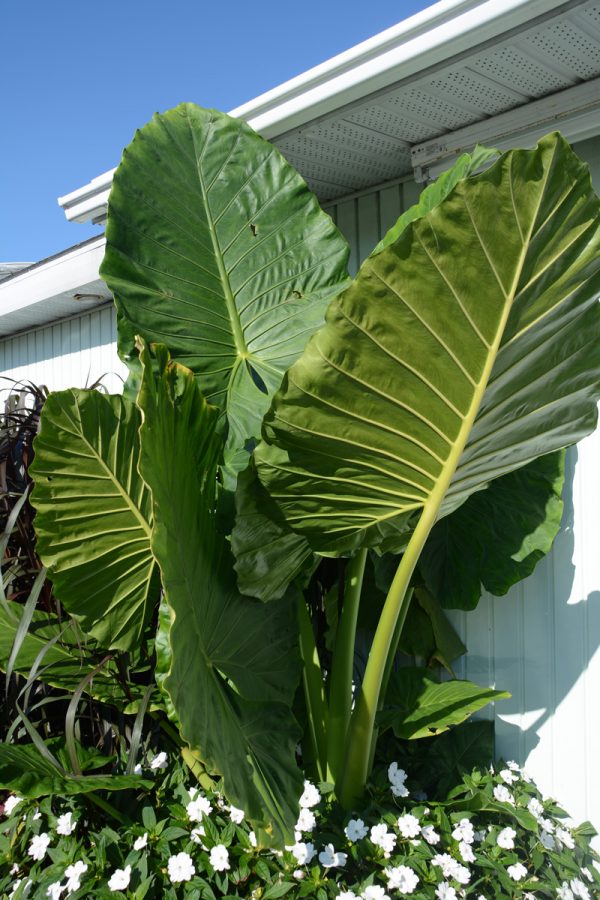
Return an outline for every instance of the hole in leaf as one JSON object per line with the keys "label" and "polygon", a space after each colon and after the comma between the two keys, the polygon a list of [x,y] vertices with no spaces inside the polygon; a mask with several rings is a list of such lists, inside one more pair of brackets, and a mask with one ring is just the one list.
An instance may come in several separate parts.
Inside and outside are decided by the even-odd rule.
{"label": "hole in leaf", "polygon": [[268,394],[268,390],[266,385],[259,373],[254,369],[248,360],[246,360],[246,365],[249,373],[254,383],[259,390],[264,394]]}

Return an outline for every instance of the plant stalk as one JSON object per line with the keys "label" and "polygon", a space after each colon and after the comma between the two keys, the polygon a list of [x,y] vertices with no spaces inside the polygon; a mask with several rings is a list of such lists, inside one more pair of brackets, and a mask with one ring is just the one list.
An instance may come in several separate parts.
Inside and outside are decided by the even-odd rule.
{"label": "plant stalk", "polygon": [[339,776],[343,762],[352,706],[352,682],[354,661],[356,629],[367,553],[367,549],[363,548],[347,564],[346,569],[342,612],[338,624],[333,655],[329,697],[328,765],[335,784]]}
{"label": "plant stalk", "polygon": [[300,649],[302,664],[304,693],[307,711],[309,736],[318,770],[318,776],[320,780],[328,780],[327,754],[328,711],[323,682],[323,676],[317,649],[312,625],[306,603],[301,595],[298,606],[300,641]]}

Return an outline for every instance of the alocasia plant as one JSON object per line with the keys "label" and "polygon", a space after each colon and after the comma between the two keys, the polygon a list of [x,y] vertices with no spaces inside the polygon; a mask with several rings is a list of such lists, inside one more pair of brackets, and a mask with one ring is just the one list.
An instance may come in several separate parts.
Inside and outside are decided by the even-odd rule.
{"label": "alocasia plant", "polygon": [[[39,546],[63,605],[105,646],[125,648],[157,622],[159,570],[164,594],[159,627],[157,676],[182,735],[213,774],[222,774],[229,799],[280,843],[293,829],[302,779],[294,754],[301,735],[303,767],[333,782],[339,799],[350,808],[364,791],[379,730],[391,727],[398,736],[417,739],[447,729],[502,693],[457,680],[441,681],[426,667],[394,669],[398,647],[447,668],[463,648],[443,614],[443,606],[474,607],[483,586],[503,593],[547,552],[560,523],[564,449],[594,429],[600,392],[599,207],[585,167],[559,135],[549,135],[533,150],[509,151],[479,175],[472,172],[495,153],[463,157],[387,234],[351,282],[346,271],[347,243],[279,152],[242,122],[188,104],[155,118],[136,135],[115,175],[110,199],[103,276],[114,294],[118,312],[119,350],[132,371],[122,400],[75,390],[54,395],[45,408],[33,467]],[[357,663],[359,636],[372,633],[365,671]]]}

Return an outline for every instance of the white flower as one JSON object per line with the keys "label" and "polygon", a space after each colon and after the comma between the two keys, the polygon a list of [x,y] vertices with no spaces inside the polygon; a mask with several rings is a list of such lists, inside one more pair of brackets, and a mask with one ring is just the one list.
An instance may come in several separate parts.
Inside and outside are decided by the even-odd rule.
{"label": "white flower", "polygon": [[471,821],[467,818],[463,818],[455,827],[452,833],[453,838],[458,841],[462,841],[468,844],[474,843],[474,829]]}
{"label": "white flower", "polygon": [[17,795],[10,795],[4,802],[4,816],[10,816],[12,812],[17,805],[22,802],[22,798]]}
{"label": "white flower", "polygon": [[32,821],[35,821],[40,819],[42,814],[41,813],[38,808],[36,808],[32,816]]}
{"label": "white flower", "polygon": [[553,837],[546,830],[542,830],[540,836],[540,841],[545,849],[550,850],[555,850],[555,842]]}
{"label": "white flower", "polygon": [[306,873],[301,869],[295,869],[292,876],[298,880],[302,880],[305,876]]}
{"label": "white flower", "polygon": [[133,850],[138,851],[143,849],[147,846],[148,838],[148,833],[144,833],[141,837],[138,837],[135,841],[133,845]]}
{"label": "white flower", "polygon": [[315,853],[315,849],[313,844],[309,842],[297,842],[291,849],[291,851],[299,865],[309,865]]}
{"label": "white flower", "polygon": [[38,835],[34,835],[29,845],[27,852],[34,860],[40,861],[45,857],[48,847],[50,844],[50,838],[47,833],[42,833]]}
{"label": "white flower", "polygon": [[392,762],[388,768],[388,775],[393,795],[399,797],[406,797],[410,794],[405,785],[407,774],[403,769],[399,768],[397,762]]}
{"label": "white flower", "polygon": [[412,868],[404,865],[391,868],[384,870],[388,878],[387,890],[397,890],[404,894],[412,894],[420,880]]}
{"label": "white flower", "polygon": [[354,842],[365,838],[368,833],[368,828],[360,817],[359,819],[351,819],[345,827],[344,832],[349,841]]}
{"label": "white flower", "polygon": [[230,806],[229,810],[230,820],[236,824],[241,824],[245,817],[245,814],[243,810],[239,809],[234,806]]}
{"label": "white flower", "polygon": [[347,854],[335,851],[333,844],[329,843],[325,847],[319,854],[318,859],[324,868],[341,867],[345,866],[347,859]]}
{"label": "white flower", "polygon": [[528,803],[527,808],[532,815],[538,820],[543,814],[544,808],[540,801],[534,796]]}
{"label": "white flower", "polygon": [[56,830],[59,835],[70,835],[76,829],[76,823],[72,821],[72,812],[65,813],[58,817]]}
{"label": "white flower", "polygon": [[198,794],[199,790],[196,786],[193,786],[188,789],[188,793],[191,801],[192,800],[193,800],[197,794]]}
{"label": "white flower", "polygon": [[343,891],[338,894],[338,900],[360,900],[354,892],[350,890],[351,891]]}
{"label": "white flower", "polygon": [[440,836],[435,830],[433,825],[429,824],[421,828],[421,834],[424,839],[428,844],[433,845],[437,844],[440,840]]}
{"label": "white flower", "polygon": [[510,827],[505,827],[498,835],[496,841],[498,846],[504,849],[514,849],[514,839],[516,836],[516,831]]}
{"label": "white flower", "polygon": [[[18,863],[14,863],[10,870],[9,874],[13,875],[18,874],[20,869]],[[588,872],[588,876],[589,878],[589,874]],[[590,879],[591,881],[591,876]]]}
{"label": "white flower", "polygon": [[436,897],[440,900],[457,900],[456,890],[447,883],[449,882],[441,882],[437,887],[435,893]]}
{"label": "white flower", "polygon": [[304,784],[304,790],[302,795],[300,798],[299,803],[301,807],[310,808],[317,805],[321,801],[321,796],[317,788],[312,783],[305,779]]}
{"label": "white flower", "polygon": [[118,891],[122,891],[127,889],[129,885],[131,877],[131,866],[127,865],[124,869],[116,869],[108,881],[108,886],[111,892]]}
{"label": "white flower", "polygon": [[570,886],[573,894],[575,897],[579,897],[583,900],[590,900],[590,894],[588,889],[586,885],[579,879],[572,879],[570,882]]}
{"label": "white flower", "polygon": [[81,877],[87,870],[89,866],[81,861],[78,861],[66,868],[64,875],[68,878],[65,887],[68,894],[79,890],[81,883]]}
{"label": "white flower", "polygon": [[227,848],[222,844],[216,844],[210,851],[210,863],[215,871],[223,871],[230,868],[229,859],[229,854]]}
{"label": "white flower", "polygon": [[558,827],[556,830],[555,836],[557,841],[558,842],[566,847],[570,850],[573,850],[575,846],[574,840],[571,834],[565,829]]}
{"label": "white flower", "polygon": [[547,818],[540,818],[539,823],[544,830],[550,834],[554,833],[555,829],[554,823],[551,819]]}
{"label": "white flower", "polygon": [[191,857],[185,852],[182,852],[170,857],[168,861],[168,873],[171,883],[177,883],[191,880],[195,874],[195,868]]}
{"label": "white flower", "polygon": [[463,884],[467,884],[470,880],[471,874],[468,868],[457,862],[453,857],[445,853],[436,855],[431,859],[431,864],[441,867],[445,878],[451,877]]}
{"label": "white flower", "polygon": [[514,796],[512,794],[504,785],[498,785],[494,787],[493,792],[494,796],[497,801],[507,803],[514,806],[515,804]]}
{"label": "white flower", "polygon": [[189,820],[200,822],[203,815],[209,816],[213,808],[205,796],[199,796],[187,803],[186,810]]}
{"label": "white flower", "polygon": [[457,863],[455,864],[452,874],[451,878],[452,877],[457,881],[462,884],[466,884],[470,881],[471,875],[470,870],[466,867]]}
{"label": "white flower", "polygon": [[142,773],[142,764],[138,763],[134,765],[133,774],[137,775],[141,775]]}
{"label": "white flower", "polygon": [[250,831],[248,835],[249,840],[252,846],[255,848],[257,847],[257,839],[254,831]]}
{"label": "white flower", "polygon": [[316,819],[314,814],[308,807],[301,807],[297,823],[296,824],[296,830],[301,833],[304,832],[308,832],[312,831],[316,824]]}
{"label": "white flower", "polygon": [[459,851],[464,862],[470,863],[471,862],[475,862],[476,858],[474,853],[470,844],[465,841],[461,841],[459,844]]}
{"label": "white flower", "polygon": [[385,893],[384,889],[380,886],[376,885],[372,885],[365,888],[361,893],[362,900],[390,900],[389,895]]}
{"label": "white flower", "polygon": [[203,826],[199,825],[191,831],[190,835],[190,839],[192,842],[201,846],[205,849],[202,839],[205,835],[205,830]]}
{"label": "white flower", "polygon": [[50,898],[50,900],[60,900],[61,894],[65,887],[58,881],[49,885],[46,892],[46,896]]}
{"label": "white flower", "polygon": [[161,770],[167,768],[168,760],[166,752],[160,752],[153,758],[150,764],[150,768],[154,770]]}
{"label": "white flower", "polygon": [[418,818],[411,814],[404,814],[398,818],[397,823],[399,830],[404,838],[413,838],[420,834],[420,824]]}
{"label": "white flower", "polygon": [[[27,897],[30,893],[33,882],[32,880],[28,879],[22,889],[21,894],[22,897]],[[11,888],[10,899],[14,896],[21,884],[23,879],[18,879],[12,884]]]}
{"label": "white flower", "polygon": [[499,775],[505,783],[511,785],[518,781],[518,776],[514,772],[509,769],[505,769],[500,771]]}
{"label": "white flower", "polygon": [[523,879],[527,874],[527,869],[522,863],[518,863],[507,867],[507,872],[510,877],[515,881],[519,881]]}
{"label": "white flower", "polygon": [[507,762],[507,767],[512,770],[517,772],[520,771],[520,767],[516,762],[511,760]]}
{"label": "white flower", "polygon": [[574,896],[568,884],[565,880],[557,890],[556,897],[560,900],[574,900]]}
{"label": "white flower", "polygon": [[583,867],[581,868],[581,872],[589,881],[593,881],[593,877],[587,867]]}
{"label": "white flower", "polygon": [[372,843],[384,850],[384,856],[389,858],[396,842],[396,838],[393,832],[389,832],[385,824],[382,823],[371,827],[370,836]]}

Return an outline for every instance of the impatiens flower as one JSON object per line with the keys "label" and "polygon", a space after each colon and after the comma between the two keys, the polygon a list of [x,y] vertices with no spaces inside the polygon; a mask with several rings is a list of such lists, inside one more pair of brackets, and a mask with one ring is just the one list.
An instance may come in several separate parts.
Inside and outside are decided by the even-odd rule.
{"label": "impatiens flower", "polygon": [[527,808],[532,815],[538,819],[543,815],[544,810],[543,806],[537,798],[533,797],[528,803]]}
{"label": "impatiens flower", "polygon": [[347,854],[335,851],[333,844],[329,843],[325,847],[319,854],[318,858],[321,865],[325,868],[341,867],[345,866],[347,859]]}
{"label": "impatiens flower", "polygon": [[441,882],[437,887],[435,892],[435,896],[440,900],[457,900],[457,896],[456,891],[448,882]]}
{"label": "impatiens flower", "polygon": [[540,841],[545,849],[550,850],[555,850],[555,841],[551,834],[549,834],[546,830],[542,830],[539,837]]}
{"label": "impatiens flower", "polygon": [[301,807],[298,819],[296,826],[296,830],[301,833],[304,832],[308,832],[312,831],[316,824],[316,819],[314,813],[309,809],[305,807]]}
{"label": "impatiens flower", "polygon": [[539,823],[544,830],[550,834],[554,833],[555,829],[554,823],[551,819],[547,818],[540,818]]}
{"label": "impatiens flower", "polygon": [[570,882],[570,887],[574,897],[579,897],[583,900],[591,900],[589,891],[586,885],[579,879],[572,879]]}
{"label": "impatiens flower", "polygon": [[464,885],[470,881],[471,875],[470,870],[466,867],[460,864],[456,863],[451,875],[455,880]]}
{"label": "impatiens flower", "polygon": [[32,816],[32,821],[35,821],[40,819],[42,814],[41,813],[38,808],[36,808]]}
{"label": "impatiens flower", "polygon": [[384,850],[384,857],[389,857],[394,848],[396,842],[396,838],[393,832],[389,832],[385,824],[381,823],[372,827],[370,831],[370,840],[377,846]]}
{"label": "impatiens flower", "polygon": [[398,818],[397,822],[398,828],[404,838],[413,838],[420,834],[420,824],[418,818],[411,814],[404,814]]}
{"label": "impatiens flower", "polygon": [[428,844],[433,845],[437,844],[440,840],[440,836],[435,830],[433,825],[429,824],[421,828],[421,834],[424,839]]}
{"label": "impatiens flower", "polygon": [[167,768],[168,760],[166,752],[160,752],[153,758],[150,764],[150,768],[154,770],[161,770]]}
{"label": "impatiens flower", "polygon": [[63,890],[64,890],[64,886],[58,881],[49,885],[46,892],[46,896],[50,898],[50,900],[59,900]]}
{"label": "impatiens flower", "polygon": [[515,804],[514,796],[512,794],[505,785],[498,785],[494,787],[493,792],[494,796],[497,801],[507,803],[514,806]]}
{"label": "impatiens flower", "polygon": [[574,840],[571,834],[565,829],[558,827],[555,833],[555,837],[558,842],[566,847],[570,850],[573,850],[575,846]]}
{"label": "impatiens flower", "polygon": [[213,808],[205,796],[198,796],[189,802],[186,807],[186,810],[189,820],[201,822],[203,815],[209,816]]}
{"label": "impatiens flower", "polygon": [[124,869],[116,869],[112,875],[108,882],[108,887],[111,892],[127,890],[131,877],[131,866],[127,865]]}
{"label": "impatiens flower", "polygon": [[27,852],[34,860],[39,861],[45,857],[48,847],[50,844],[50,838],[47,833],[42,833],[38,835],[34,835],[29,845]]}
{"label": "impatiens flower", "polygon": [[462,841],[468,844],[474,843],[474,829],[471,821],[467,818],[463,818],[455,827],[452,833],[452,837],[459,842]]}
{"label": "impatiens flower", "polygon": [[468,868],[459,864],[451,855],[446,854],[438,854],[433,857],[431,861],[432,864],[441,868],[445,878],[453,878],[463,884],[467,884],[470,880],[471,874]]}
{"label": "impatiens flower", "polygon": [[516,836],[516,831],[510,827],[505,827],[498,835],[496,841],[497,841],[497,845],[504,849],[514,849],[514,839]]}
{"label": "impatiens flower", "polygon": [[509,769],[505,769],[500,771],[499,775],[505,783],[511,785],[518,781],[518,776],[514,772]]}
{"label": "impatiens flower", "polygon": [[405,785],[407,774],[403,769],[399,768],[397,762],[392,762],[388,768],[388,778],[390,782],[392,792],[394,796],[403,798],[408,796],[409,792]]}
{"label": "impatiens flower", "polygon": [[134,765],[133,774],[137,775],[141,775],[142,773],[142,764],[138,763]]}
{"label": "impatiens flower", "polygon": [[360,897],[364,900],[390,900],[389,895],[385,893],[383,887],[376,885],[372,885],[365,888],[361,893]]}
{"label": "impatiens flower", "polygon": [[568,882],[564,881],[558,889],[557,888],[556,897],[560,900],[574,900],[574,896],[569,886]]}
{"label": "impatiens flower", "polygon": [[338,900],[359,900],[358,896],[354,892],[350,890],[348,891],[343,891],[338,894]]}
{"label": "impatiens flower", "polygon": [[593,877],[587,867],[583,867],[581,868],[581,872],[589,881],[593,881]]}
{"label": "impatiens flower", "polygon": [[10,816],[14,809],[18,804],[22,802],[22,798],[17,795],[10,795],[4,802],[4,816]]}
{"label": "impatiens flower", "polygon": [[317,805],[321,801],[321,796],[319,791],[312,783],[305,779],[304,786],[304,790],[302,795],[300,798],[299,803],[301,807],[310,808]]}
{"label": "impatiens flower", "polygon": [[216,844],[210,851],[210,863],[215,871],[223,871],[230,868],[229,859],[229,854],[227,848],[222,844]]}
{"label": "impatiens flower", "polygon": [[249,840],[252,846],[256,848],[257,846],[257,839],[254,831],[250,831],[248,835]]}
{"label": "impatiens flower", "polygon": [[76,823],[72,821],[72,813],[70,811],[58,817],[56,830],[58,834],[68,836],[75,830]]}
{"label": "impatiens flower", "polygon": [[507,867],[507,872],[511,878],[515,881],[519,881],[523,879],[527,874],[527,869],[522,863],[518,863]]}
{"label": "impatiens flower", "polygon": [[191,830],[190,836],[190,840],[194,843],[204,846],[202,839],[205,835],[205,831],[204,826],[200,825]]}
{"label": "impatiens flower", "polygon": [[147,846],[148,838],[148,833],[144,833],[144,834],[136,839],[133,845],[133,850],[138,851],[143,849]]}
{"label": "impatiens flower", "polygon": [[315,849],[313,844],[309,842],[297,842],[291,849],[291,851],[299,865],[309,865],[315,853]]}
{"label": "impatiens flower", "polygon": [[236,824],[241,824],[245,817],[245,814],[243,810],[239,809],[234,806],[230,806],[229,810],[230,820]]}
{"label": "impatiens flower", "polygon": [[[30,893],[33,882],[28,879],[21,890],[21,897],[27,897]],[[12,884],[11,888],[11,892],[8,898],[12,898],[16,893],[22,883],[23,879],[18,879]]]}
{"label": "impatiens flower", "polygon": [[355,842],[366,837],[368,833],[368,828],[360,817],[359,819],[351,819],[345,827],[344,832],[349,841]]}
{"label": "impatiens flower", "polygon": [[472,849],[471,845],[465,841],[461,841],[459,844],[459,850],[461,857],[463,861],[468,863],[475,862],[476,857]]}
{"label": "impatiens flower", "polygon": [[387,890],[397,890],[404,894],[409,894],[413,893],[419,883],[419,879],[414,870],[409,867],[404,865],[391,868],[384,870],[388,878]]}
{"label": "impatiens flower", "polygon": [[182,852],[170,857],[167,864],[169,878],[172,884],[191,880],[195,874],[195,868],[191,857],[185,852]]}
{"label": "impatiens flower", "polygon": [[71,893],[79,890],[81,883],[81,877],[87,870],[89,866],[81,861],[77,861],[65,869],[65,876],[68,878],[65,886],[67,893]]}

